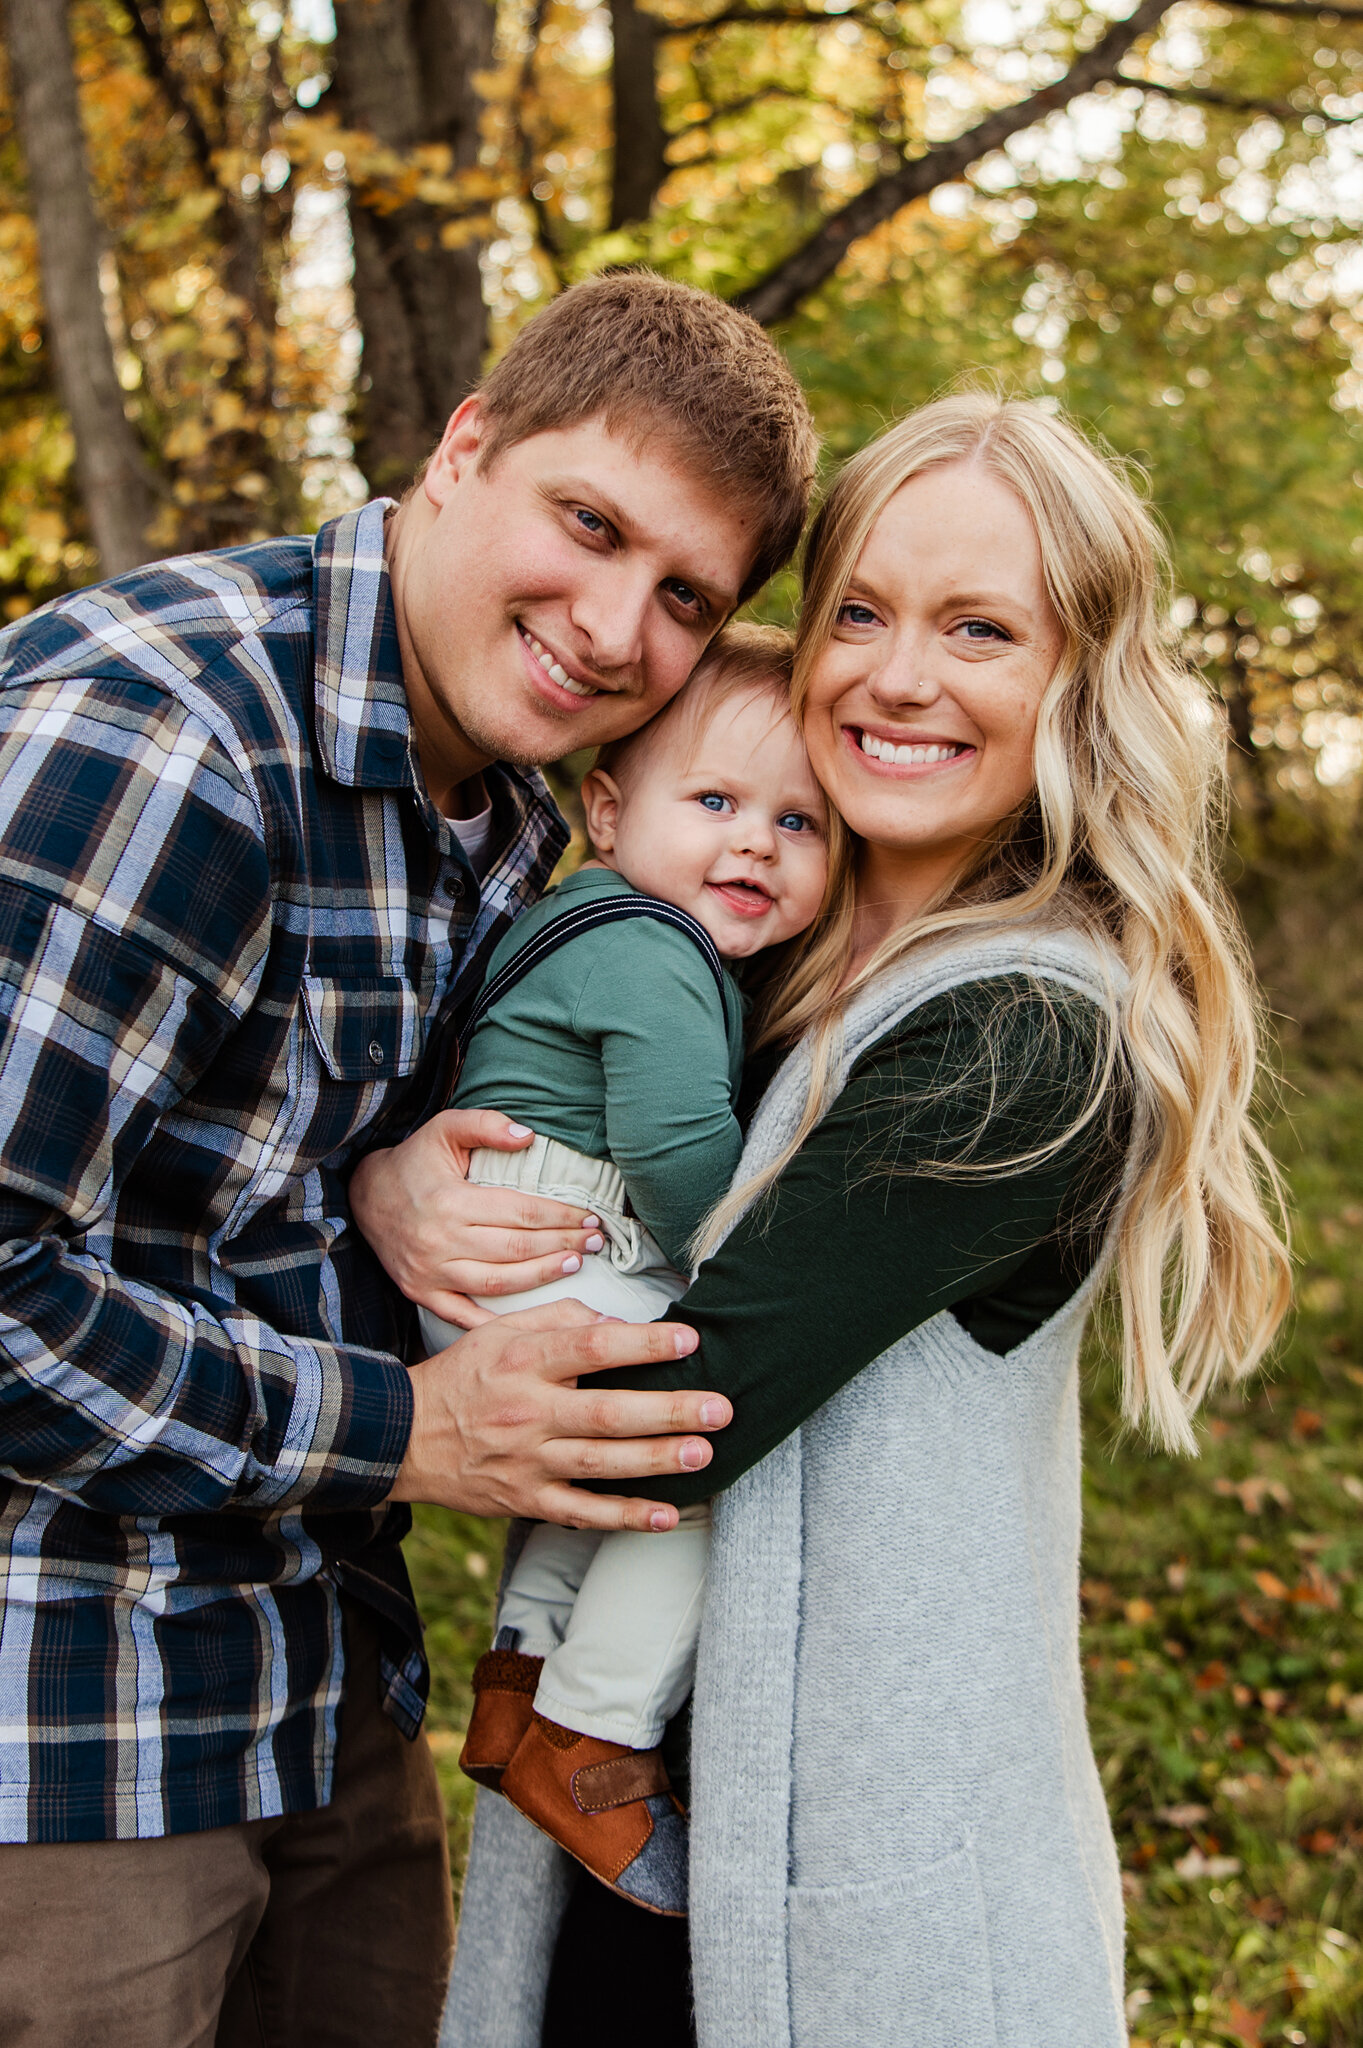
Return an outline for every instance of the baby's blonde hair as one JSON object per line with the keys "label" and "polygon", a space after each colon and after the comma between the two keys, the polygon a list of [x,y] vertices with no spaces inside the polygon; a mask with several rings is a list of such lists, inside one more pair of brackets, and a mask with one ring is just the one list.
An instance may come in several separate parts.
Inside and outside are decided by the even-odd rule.
{"label": "baby's blonde hair", "polygon": [[632,769],[640,763],[660,737],[680,739],[684,749],[693,746],[702,727],[720,703],[749,691],[767,691],[787,713],[791,712],[795,643],[793,635],[782,627],[731,621],[711,640],[682,689],[652,718],[633,732],[599,747],[592,765],[624,786]]}
{"label": "baby's blonde hair", "polygon": [[1037,532],[1047,591],[1064,633],[1063,650],[1041,701],[1034,746],[1035,795],[928,910],[891,934],[852,978],[855,844],[836,839],[824,913],[770,995],[761,1034],[786,1041],[811,1032],[812,1076],[800,1127],[778,1161],[720,1205],[701,1235],[703,1253],[777,1177],[827,1109],[835,1091],[842,1016],[850,999],[878,975],[931,942],[1037,924],[1082,929],[1121,959],[1126,983],[1080,1125],[1090,1118],[1118,1064],[1131,1080],[1136,1130],[1114,1238],[1125,1414],[1165,1447],[1193,1449],[1190,1415],[1221,1375],[1246,1376],[1266,1351],[1291,1299],[1279,1177],[1249,1117],[1256,1063],[1257,1002],[1241,928],[1217,875],[1216,849],[1227,798],[1223,709],[1175,654],[1167,624],[1165,551],[1152,515],[1118,462],[1097,452],[1076,428],[1034,404],[970,391],[927,404],[851,459],[834,484],[811,532],[792,694],[798,717],[858,560],[881,512],[905,482],[937,466],[976,462],[1019,497]]}

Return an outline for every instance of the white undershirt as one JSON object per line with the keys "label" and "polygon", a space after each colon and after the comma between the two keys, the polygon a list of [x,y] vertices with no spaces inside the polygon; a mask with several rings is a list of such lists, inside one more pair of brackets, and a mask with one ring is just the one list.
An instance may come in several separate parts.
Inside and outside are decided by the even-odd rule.
{"label": "white undershirt", "polygon": [[476,878],[481,882],[486,875],[492,830],[492,807],[490,798],[486,794],[486,788],[483,784],[485,799],[484,807],[473,816],[456,818],[447,816],[446,822],[460,843]]}

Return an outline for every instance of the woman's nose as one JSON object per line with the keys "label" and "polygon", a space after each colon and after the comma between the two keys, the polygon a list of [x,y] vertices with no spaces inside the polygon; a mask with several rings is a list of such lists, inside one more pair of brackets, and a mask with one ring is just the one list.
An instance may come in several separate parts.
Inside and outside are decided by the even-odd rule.
{"label": "woman's nose", "polygon": [[941,694],[942,684],[933,673],[932,648],[906,644],[895,649],[889,660],[883,663],[869,679],[870,694],[888,710],[933,704]]}

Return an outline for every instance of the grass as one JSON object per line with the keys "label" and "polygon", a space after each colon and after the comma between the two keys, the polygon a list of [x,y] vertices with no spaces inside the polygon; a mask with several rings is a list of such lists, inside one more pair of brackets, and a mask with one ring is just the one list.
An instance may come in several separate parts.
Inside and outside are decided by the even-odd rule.
{"label": "grass", "polygon": [[[1088,1383],[1084,1644],[1094,1742],[1117,1829],[1129,1915],[1129,2018],[1139,2048],[1347,2048],[1363,2039],[1363,1571],[1363,1077],[1303,1071],[1274,1141],[1292,1182],[1300,1266],[1298,1316],[1272,1371],[1209,1409],[1196,1462],[1150,1456],[1119,1436],[1110,1376],[1099,1360]],[[473,1662],[486,1642],[501,1530],[468,1518],[422,1510],[409,1549],[435,1666],[431,1716],[458,1868],[465,1854],[471,1791],[455,1767]]]}

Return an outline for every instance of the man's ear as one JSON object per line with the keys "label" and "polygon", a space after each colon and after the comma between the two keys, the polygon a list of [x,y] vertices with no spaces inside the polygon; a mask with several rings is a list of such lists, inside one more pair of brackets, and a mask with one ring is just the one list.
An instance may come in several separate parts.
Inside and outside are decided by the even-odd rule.
{"label": "man's ear", "polygon": [[422,488],[428,501],[438,509],[465,475],[477,467],[483,435],[483,424],[480,399],[473,395],[463,401],[448,420],[440,442],[430,458],[422,480]]}
{"label": "man's ear", "polygon": [[593,769],[582,779],[581,792],[589,838],[598,855],[606,855],[613,851],[622,794],[616,781],[604,770]]}

